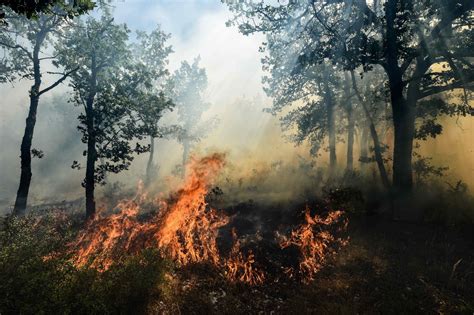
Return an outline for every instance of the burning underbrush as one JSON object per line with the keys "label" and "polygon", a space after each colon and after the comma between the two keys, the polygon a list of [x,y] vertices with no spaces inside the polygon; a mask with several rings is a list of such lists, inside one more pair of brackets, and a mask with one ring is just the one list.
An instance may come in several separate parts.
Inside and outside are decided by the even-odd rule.
{"label": "burning underbrush", "polygon": [[[303,219],[300,212],[291,212],[291,219],[276,223],[281,217],[276,216],[271,223],[249,204],[244,205],[246,211],[239,211],[239,207],[221,210],[216,209],[210,205],[209,194],[225,164],[225,156],[221,154],[215,154],[200,158],[192,158],[187,168],[185,180],[181,188],[171,195],[167,200],[159,199],[151,200],[140,188],[137,197],[119,202],[113,213],[97,215],[69,246],[75,266],[89,265],[99,270],[107,270],[111,265],[127,255],[136,255],[146,248],[158,249],[164,257],[171,258],[179,266],[206,264],[217,270],[230,281],[256,285],[262,284],[266,281],[279,281],[283,279],[298,279],[306,282],[313,279],[328,257],[336,253],[337,249],[348,242],[343,236],[347,223],[342,211],[327,211],[317,214],[307,205]],[[258,217],[255,221],[245,213]],[[146,212],[141,209],[145,207],[153,210]],[[242,222],[248,222],[247,227],[242,227]],[[256,225],[264,221],[267,223]]]}

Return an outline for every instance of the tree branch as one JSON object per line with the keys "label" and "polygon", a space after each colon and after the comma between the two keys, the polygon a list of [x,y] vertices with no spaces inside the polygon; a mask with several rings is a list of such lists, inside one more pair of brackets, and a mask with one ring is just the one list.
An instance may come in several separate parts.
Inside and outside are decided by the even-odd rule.
{"label": "tree branch", "polygon": [[435,86],[428,89],[422,91],[419,95],[418,100],[433,95],[452,90],[457,89],[463,88],[471,90],[474,90],[474,85],[468,85],[470,86],[465,85],[463,81],[457,81],[453,83],[448,85],[440,86]]}
{"label": "tree branch", "polygon": [[63,75],[62,77],[48,87],[39,92],[38,95],[39,96],[45,93],[54,88],[65,80],[69,75],[73,73],[79,69],[79,67],[77,67],[73,69],[64,74]]}
{"label": "tree branch", "polygon": [[26,53],[29,59],[33,60],[33,57],[31,53],[24,47],[18,44],[14,45],[10,45],[10,44],[4,42],[0,42],[0,45],[8,48],[15,49],[20,49]]}

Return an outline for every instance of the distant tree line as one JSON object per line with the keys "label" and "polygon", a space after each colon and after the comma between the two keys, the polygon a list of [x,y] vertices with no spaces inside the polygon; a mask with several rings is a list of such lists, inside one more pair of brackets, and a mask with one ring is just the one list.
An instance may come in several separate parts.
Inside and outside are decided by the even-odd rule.
{"label": "distant tree line", "polygon": [[[282,124],[289,130],[296,130],[293,140],[298,143],[309,141],[312,153],[316,155],[325,143],[329,151],[329,173],[333,174],[337,161],[335,145],[339,134],[344,132],[347,145],[347,171],[353,168],[353,145],[355,132],[360,135],[361,151],[360,162],[376,161],[383,185],[396,195],[409,195],[413,186],[413,171],[414,141],[435,137],[444,131],[439,118],[448,115],[474,115],[471,105],[474,76],[474,27],[474,1],[466,0],[373,0],[291,0],[285,3],[273,3],[262,1],[224,1],[234,15],[227,25],[236,25],[244,35],[261,32],[267,36],[260,50],[265,53],[262,62],[266,75],[263,80],[267,94],[274,100],[271,112],[275,114],[282,113]],[[393,143],[383,143],[383,135],[389,129],[393,134]],[[392,179],[386,167],[389,157],[392,164]],[[370,137],[370,149],[366,148]]]}

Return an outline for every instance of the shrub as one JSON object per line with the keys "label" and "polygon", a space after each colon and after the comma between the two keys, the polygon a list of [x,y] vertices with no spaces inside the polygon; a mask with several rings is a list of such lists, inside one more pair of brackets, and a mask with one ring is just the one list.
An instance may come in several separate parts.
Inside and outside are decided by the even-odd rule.
{"label": "shrub", "polygon": [[71,262],[70,255],[67,250],[67,244],[75,235],[71,219],[64,216],[47,214],[39,216],[32,215],[21,219],[7,217],[0,231],[0,314],[43,314],[58,313],[67,314],[144,313],[151,300],[159,298],[165,281],[165,274],[171,267],[169,263],[161,258],[157,250],[144,250],[138,255],[124,257],[115,263],[106,271],[100,272],[90,267],[77,268]]}

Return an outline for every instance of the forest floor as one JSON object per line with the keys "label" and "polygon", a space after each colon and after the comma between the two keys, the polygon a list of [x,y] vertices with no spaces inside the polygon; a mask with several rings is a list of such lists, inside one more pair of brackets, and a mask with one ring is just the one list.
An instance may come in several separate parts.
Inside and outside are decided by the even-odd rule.
{"label": "forest floor", "polygon": [[[201,264],[167,269],[166,281],[160,282],[158,294],[149,299],[143,297],[149,291],[148,284],[156,289],[157,283],[146,284],[153,278],[154,267],[161,268],[151,255],[152,263],[144,267],[141,263],[123,266],[102,276],[89,269],[71,269],[67,262],[45,260],[42,252],[36,253],[36,232],[25,238],[20,232],[19,240],[12,243],[8,238],[11,233],[3,233],[5,247],[0,249],[0,287],[9,294],[0,295],[0,314],[48,312],[48,307],[59,313],[61,308],[77,313],[102,313],[104,309],[113,313],[136,313],[159,314],[384,314],[440,314],[474,314],[474,230],[447,228],[441,224],[413,223],[390,220],[379,215],[350,215],[347,232],[349,243],[328,259],[313,281],[305,284],[298,280],[282,278],[272,281],[270,276],[262,285],[250,285],[229,282],[222,270]],[[122,302],[131,306],[123,311],[109,309]],[[242,214],[243,210],[258,212],[255,207],[243,206],[234,210]],[[288,222],[289,218],[279,217],[274,212],[275,221]],[[240,222],[241,226],[248,226],[251,218]],[[269,259],[260,253],[260,258]],[[82,291],[85,286],[89,291]],[[82,312],[77,307],[84,307]]]}
{"label": "forest floor", "polygon": [[308,284],[294,282],[267,283],[260,286],[248,286],[240,284],[230,284],[220,275],[204,267],[191,267],[180,272],[178,276],[180,285],[176,288],[172,305],[162,301],[148,309],[153,313],[158,312],[205,314],[213,313],[222,314],[316,314],[429,313],[459,313],[472,314],[474,310],[474,248],[472,235],[451,231],[434,225],[391,221],[372,216],[368,217],[351,218],[348,230],[350,241],[316,276],[315,280]]}

